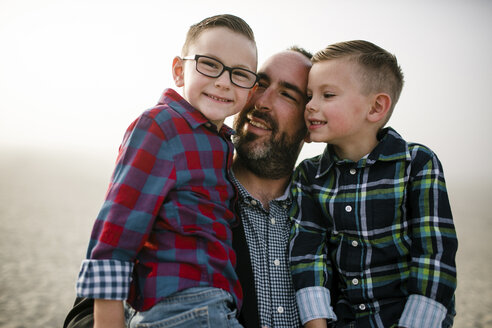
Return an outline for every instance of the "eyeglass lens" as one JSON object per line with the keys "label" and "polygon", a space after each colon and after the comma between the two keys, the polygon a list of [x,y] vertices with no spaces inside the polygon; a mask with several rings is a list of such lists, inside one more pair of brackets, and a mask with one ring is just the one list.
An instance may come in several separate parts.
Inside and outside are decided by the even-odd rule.
{"label": "eyeglass lens", "polygon": [[231,82],[241,87],[250,88],[255,84],[256,80],[256,75],[248,70],[240,68],[229,68],[224,65],[219,61],[212,58],[204,57],[199,57],[196,62],[196,69],[201,73],[207,76],[212,77],[218,77],[222,74],[224,70],[229,70],[230,74]]}

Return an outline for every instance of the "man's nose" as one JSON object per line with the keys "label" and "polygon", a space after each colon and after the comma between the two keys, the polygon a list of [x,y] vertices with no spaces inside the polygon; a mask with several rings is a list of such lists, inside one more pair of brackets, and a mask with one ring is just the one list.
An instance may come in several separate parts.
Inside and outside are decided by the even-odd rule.
{"label": "man's nose", "polygon": [[273,98],[273,93],[270,89],[265,89],[256,100],[255,103],[255,108],[262,110],[268,111],[272,109]]}

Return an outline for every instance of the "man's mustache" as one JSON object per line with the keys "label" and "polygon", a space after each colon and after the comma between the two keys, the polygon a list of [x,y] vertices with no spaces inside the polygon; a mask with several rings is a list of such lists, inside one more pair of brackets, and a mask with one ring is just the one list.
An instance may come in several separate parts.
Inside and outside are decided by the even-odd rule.
{"label": "man's mustache", "polygon": [[277,123],[268,112],[267,112],[254,108],[248,112],[244,115],[244,120],[247,121],[247,115],[250,115],[255,118],[262,120],[271,128],[272,132],[277,132],[278,130],[278,125]]}

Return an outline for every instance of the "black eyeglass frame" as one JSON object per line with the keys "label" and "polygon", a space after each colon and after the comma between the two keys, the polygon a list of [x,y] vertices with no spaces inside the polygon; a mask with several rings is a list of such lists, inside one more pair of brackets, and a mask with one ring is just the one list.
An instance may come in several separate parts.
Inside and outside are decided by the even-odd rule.
{"label": "black eyeglass frame", "polygon": [[[195,68],[197,72],[205,76],[213,78],[217,78],[221,76],[225,71],[229,71],[229,76],[231,83],[238,87],[246,89],[251,89],[255,86],[259,79],[258,75],[254,72],[244,68],[235,67],[231,67],[227,66],[217,59],[209,56],[201,55],[197,54],[193,56],[188,56],[181,58],[184,60],[195,60],[196,62]],[[222,65],[223,69],[216,75],[212,75],[206,74],[202,72],[198,69],[198,60],[201,58],[206,58],[217,62]],[[234,70],[244,71],[254,75],[255,79],[251,86],[249,87],[239,85],[232,80],[232,74]]]}

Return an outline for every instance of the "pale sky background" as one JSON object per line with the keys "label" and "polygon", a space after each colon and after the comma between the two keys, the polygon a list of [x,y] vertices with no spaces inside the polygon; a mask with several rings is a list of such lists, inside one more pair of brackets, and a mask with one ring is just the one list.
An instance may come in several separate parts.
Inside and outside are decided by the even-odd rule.
{"label": "pale sky background", "polygon": [[[399,102],[390,123],[406,140],[423,143],[435,151],[443,164],[448,182],[472,179],[484,184],[492,181],[488,164],[492,163],[491,147],[492,39],[492,1],[480,0],[405,1],[361,0],[243,1],[85,0],[77,1],[43,0],[0,0],[0,152],[10,149],[72,151],[98,156],[96,160],[114,161],[119,144],[126,128],[141,112],[155,104],[164,88],[174,86],[171,77],[171,63],[174,56],[179,54],[188,26],[208,16],[221,13],[237,14],[248,22],[256,34],[260,64],[269,56],[294,44],[315,52],[331,43],[354,39],[369,40],[396,54],[404,72],[406,82]],[[318,155],[324,148],[324,144],[311,144],[304,147],[302,157]]]}

